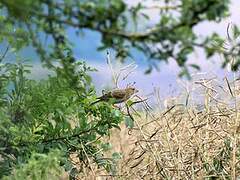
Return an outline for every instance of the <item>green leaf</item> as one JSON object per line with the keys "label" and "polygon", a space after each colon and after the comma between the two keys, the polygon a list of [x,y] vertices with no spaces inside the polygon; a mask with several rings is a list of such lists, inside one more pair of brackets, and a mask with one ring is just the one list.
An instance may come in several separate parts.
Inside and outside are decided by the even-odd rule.
{"label": "green leaf", "polygon": [[112,155],[113,160],[116,161],[122,158],[122,154],[117,152],[114,152]]}
{"label": "green leaf", "polygon": [[120,126],[114,123],[111,123],[111,125],[115,128],[117,128],[120,132],[121,130]]}
{"label": "green leaf", "polygon": [[233,27],[233,35],[234,39],[238,38],[240,34],[240,30],[235,24]]}
{"label": "green leaf", "polygon": [[200,66],[196,64],[191,64],[188,66],[190,66],[195,69],[199,71],[201,70]]}
{"label": "green leaf", "polygon": [[134,127],[134,121],[128,116],[126,116],[125,119],[125,123],[126,127],[131,129],[132,128]]}
{"label": "green leaf", "polygon": [[134,102],[132,100],[128,100],[126,104],[128,104],[126,105],[130,107]]}
{"label": "green leaf", "polygon": [[103,151],[107,151],[111,149],[112,149],[112,144],[110,143],[105,143],[101,144],[101,149],[102,147]]}

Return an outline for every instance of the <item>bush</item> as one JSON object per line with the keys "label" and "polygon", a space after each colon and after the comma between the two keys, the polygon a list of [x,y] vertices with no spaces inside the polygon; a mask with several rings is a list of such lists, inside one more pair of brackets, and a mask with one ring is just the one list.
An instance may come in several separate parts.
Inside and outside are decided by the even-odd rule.
{"label": "bush", "polygon": [[[100,167],[104,167],[110,170],[115,168],[109,167],[114,165],[115,159],[104,160],[104,151],[102,137],[109,134],[109,130],[114,127],[120,128],[117,125],[123,120],[123,116],[119,110],[114,109],[106,103],[90,106],[96,95],[94,88],[91,84],[91,78],[86,74],[93,69],[88,67],[82,62],[77,62],[65,67],[56,67],[54,75],[49,76],[47,79],[38,81],[29,79],[30,67],[22,63],[12,64],[6,63],[1,65],[1,87],[0,92],[1,106],[0,115],[1,119],[0,124],[0,152],[1,156],[0,173],[0,177],[7,176],[13,173],[13,177],[24,177],[34,161],[37,165],[35,166],[40,168],[51,159],[52,150],[57,150],[61,151],[61,155],[55,157],[61,159],[61,163],[57,164],[64,167],[69,172],[74,166],[69,159],[70,154],[76,154],[79,161],[88,167],[93,162],[97,163]],[[40,173],[42,177],[47,176],[43,174],[48,172],[43,169],[33,168],[30,177]],[[23,170],[18,170],[21,164],[25,164]],[[13,171],[16,167],[17,171]]]}

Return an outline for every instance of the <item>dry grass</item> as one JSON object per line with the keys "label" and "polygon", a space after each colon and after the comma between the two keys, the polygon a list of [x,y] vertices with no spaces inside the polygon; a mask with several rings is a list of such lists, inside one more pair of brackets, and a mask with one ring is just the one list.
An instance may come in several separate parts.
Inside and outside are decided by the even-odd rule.
{"label": "dry grass", "polygon": [[152,111],[142,112],[140,117],[133,112],[131,113],[135,119],[135,127],[130,130],[126,128],[122,124],[122,130],[113,130],[111,138],[105,139],[113,144],[113,151],[121,152],[123,157],[118,163],[118,168],[117,172],[114,176],[110,175],[103,171],[95,169],[93,174],[91,171],[86,177],[87,172],[80,178],[87,179],[216,179],[235,179],[240,178],[240,167],[239,162],[240,158],[239,139],[240,128],[238,86],[238,81],[229,82],[226,78],[223,83],[218,83],[216,79],[202,79],[194,82],[191,87],[191,91],[185,91],[181,96],[176,98],[176,100],[172,106],[165,109],[160,112]]}
{"label": "dry grass", "polygon": [[[177,96],[165,100],[159,99],[160,95],[156,88],[154,97],[156,104],[153,109],[147,108],[146,104],[142,103],[142,109],[138,107],[131,110],[130,116],[134,118],[134,129],[127,129],[123,124],[120,131],[113,128],[111,137],[104,139],[112,144],[113,148],[109,155],[113,152],[120,152],[122,155],[122,159],[118,161],[118,165],[117,172],[113,175],[92,165],[91,169],[87,168],[82,168],[82,172],[79,176],[79,179],[139,179],[240,179],[240,150],[239,146],[240,122],[240,106],[239,102],[240,96],[240,81],[234,77],[231,81],[227,78],[220,81],[214,76],[207,74],[207,78],[202,75],[193,76],[193,83],[180,83],[182,88],[181,93]],[[115,87],[119,87],[119,80],[123,77],[127,77],[136,67],[133,63],[118,72],[114,70],[110,57],[108,55],[107,62],[113,74],[113,80]],[[126,108],[121,110],[127,114]]]}

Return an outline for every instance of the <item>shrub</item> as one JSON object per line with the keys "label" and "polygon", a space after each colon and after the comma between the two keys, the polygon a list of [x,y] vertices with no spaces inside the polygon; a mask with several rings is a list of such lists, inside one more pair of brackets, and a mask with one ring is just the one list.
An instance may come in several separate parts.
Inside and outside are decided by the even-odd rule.
{"label": "shrub", "polygon": [[[114,127],[120,128],[117,125],[123,120],[123,116],[120,111],[113,108],[106,103],[102,103],[93,106],[89,106],[95,97],[95,92],[94,88],[91,84],[91,78],[86,74],[93,69],[88,67],[82,62],[78,62],[66,67],[56,67],[55,73],[46,79],[37,81],[28,78],[31,71],[30,67],[22,63],[12,64],[6,63],[1,65],[1,87],[0,91],[1,105],[0,115],[1,119],[0,124],[0,152],[1,156],[0,173],[0,177],[7,176],[14,172],[13,177],[25,177],[29,168],[33,166],[33,162],[37,164],[36,167],[42,168],[52,158],[53,150],[57,150],[61,151],[61,155],[55,157],[60,158],[58,165],[64,166],[67,171],[74,169],[72,163],[69,159],[70,154],[76,154],[79,161],[88,167],[93,162],[97,163],[100,167],[104,167],[110,170],[115,168],[109,167],[114,165],[115,159],[104,160],[104,152],[103,143],[100,139],[104,136],[109,135],[109,130]],[[43,173],[50,173],[44,169],[33,168],[30,177],[40,173],[43,177],[48,175]],[[17,168],[23,165],[23,171]],[[68,72],[70,68],[72,73]],[[55,161],[54,166],[58,164]],[[16,167],[17,171],[13,171]]]}

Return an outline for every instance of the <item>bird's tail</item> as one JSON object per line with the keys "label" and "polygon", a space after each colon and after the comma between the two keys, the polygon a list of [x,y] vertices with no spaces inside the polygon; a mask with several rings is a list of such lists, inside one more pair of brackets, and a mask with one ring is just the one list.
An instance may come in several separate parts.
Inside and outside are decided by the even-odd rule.
{"label": "bird's tail", "polygon": [[101,101],[101,99],[98,100],[93,102],[89,105],[91,106]]}

